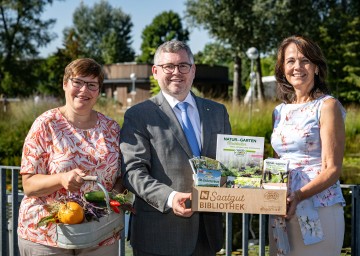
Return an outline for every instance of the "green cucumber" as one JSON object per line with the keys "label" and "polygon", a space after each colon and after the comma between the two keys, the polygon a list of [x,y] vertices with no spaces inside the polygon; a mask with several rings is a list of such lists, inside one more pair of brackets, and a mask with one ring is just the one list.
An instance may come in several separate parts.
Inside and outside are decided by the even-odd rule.
{"label": "green cucumber", "polygon": [[105,195],[103,191],[93,191],[85,193],[85,195],[84,195],[86,200],[90,202],[104,202],[105,200]]}

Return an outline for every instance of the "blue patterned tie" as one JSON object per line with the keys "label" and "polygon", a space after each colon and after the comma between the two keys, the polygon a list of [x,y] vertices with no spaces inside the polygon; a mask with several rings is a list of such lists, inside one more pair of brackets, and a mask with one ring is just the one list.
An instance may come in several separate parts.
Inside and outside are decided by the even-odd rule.
{"label": "blue patterned tie", "polygon": [[186,136],[188,142],[191,148],[192,152],[194,156],[200,156],[200,151],[198,143],[196,137],[195,132],[191,123],[188,115],[187,112],[188,103],[186,102],[180,102],[176,105],[181,111],[181,124],[184,132]]}

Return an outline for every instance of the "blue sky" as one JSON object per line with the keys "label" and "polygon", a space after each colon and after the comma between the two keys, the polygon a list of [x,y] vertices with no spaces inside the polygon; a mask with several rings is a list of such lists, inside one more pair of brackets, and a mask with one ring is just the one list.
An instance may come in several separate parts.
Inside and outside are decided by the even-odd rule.
{"label": "blue sky", "polygon": [[[138,55],[140,52],[141,38],[141,34],[144,28],[152,22],[153,18],[163,12],[172,10],[180,15],[180,17],[184,17],[185,7],[185,0],[108,0],[111,6],[117,8],[121,8],[123,12],[130,15],[133,25],[132,32],[133,48]],[[72,20],[73,12],[80,4],[82,2],[91,7],[101,0],[67,0],[63,1],[54,1],[53,5],[48,5],[42,16],[43,19],[54,18],[56,19],[56,23],[52,30],[58,37],[54,40],[46,47],[40,49],[41,56],[45,57],[55,52],[57,48],[61,47],[63,39],[62,32],[65,27],[69,27],[73,24]],[[204,29],[190,28],[190,39],[188,43],[194,54],[203,49],[206,43],[213,41],[209,37],[207,32]],[[187,26],[186,22],[183,20],[183,26]]]}

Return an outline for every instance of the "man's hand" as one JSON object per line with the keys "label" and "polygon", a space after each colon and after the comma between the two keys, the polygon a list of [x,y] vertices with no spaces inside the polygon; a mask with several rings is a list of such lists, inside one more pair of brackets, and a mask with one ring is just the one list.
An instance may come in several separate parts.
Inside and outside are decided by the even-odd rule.
{"label": "man's hand", "polygon": [[187,201],[185,200],[190,200],[191,198],[191,193],[185,193],[177,192],[174,197],[172,203],[172,208],[175,215],[185,217],[190,217],[193,213],[191,209],[192,208],[186,208],[185,202]]}

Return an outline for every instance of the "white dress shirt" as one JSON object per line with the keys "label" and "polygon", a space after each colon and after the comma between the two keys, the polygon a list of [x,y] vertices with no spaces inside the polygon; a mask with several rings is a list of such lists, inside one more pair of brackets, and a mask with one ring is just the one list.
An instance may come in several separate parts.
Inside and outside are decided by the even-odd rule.
{"label": "white dress shirt", "polygon": [[[192,96],[190,92],[189,92],[187,96],[183,102],[186,102],[190,105],[187,109],[187,113],[188,115],[195,132],[200,151],[201,153],[201,137],[200,118],[199,113],[196,104],[195,100]],[[180,123],[181,123],[181,110],[176,107],[176,106],[180,101],[168,94],[163,91],[161,91],[165,98],[168,102],[172,108],[176,116]],[[172,208],[172,202],[174,197],[177,192],[178,191],[173,191],[169,196],[167,202],[168,207]]]}
{"label": "white dress shirt", "polygon": [[[198,110],[196,104],[195,100],[192,96],[190,92],[188,94],[184,101],[182,102],[186,102],[190,105],[187,109],[187,113],[194,129],[198,144],[200,150],[201,152],[201,136],[200,119]],[[165,98],[168,102],[172,108],[176,116],[180,123],[181,123],[181,110],[175,106],[180,102],[180,101],[166,93],[162,91],[163,94]]]}

